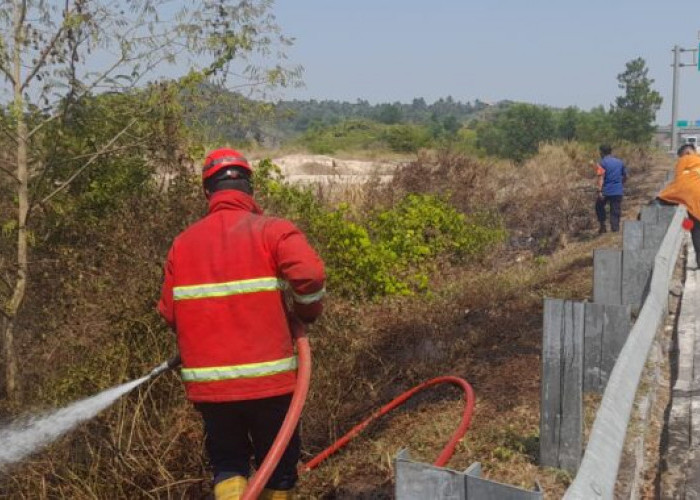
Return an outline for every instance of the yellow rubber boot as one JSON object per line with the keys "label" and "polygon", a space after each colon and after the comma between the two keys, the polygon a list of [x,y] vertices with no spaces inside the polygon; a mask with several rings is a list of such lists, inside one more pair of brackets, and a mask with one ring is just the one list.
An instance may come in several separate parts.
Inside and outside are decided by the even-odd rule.
{"label": "yellow rubber boot", "polygon": [[248,482],[246,478],[242,476],[235,476],[217,483],[214,488],[214,495],[216,500],[240,500],[246,488]]}
{"label": "yellow rubber boot", "polygon": [[296,497],[293,490],[275,490],[265,488],[261,493],[259,500],[294,500]]}

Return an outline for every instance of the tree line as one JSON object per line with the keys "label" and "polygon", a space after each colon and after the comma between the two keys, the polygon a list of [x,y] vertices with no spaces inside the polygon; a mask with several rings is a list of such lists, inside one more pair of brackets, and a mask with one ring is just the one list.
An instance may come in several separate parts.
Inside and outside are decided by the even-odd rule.
{"label": "tree line", "polygon": [[589,111],[583,111],[575,107],[559,110],[528,104],[516,104],[495,115],[492,120],[476,124],[477,146],[489,154],[521,161],[535,154],[540,143],[560,140],[590,143],[613,143],[622,141],[640,145],[649,145],[655,130],[654,120],[662,102],[659,92],[652,88],[654,80],[649,77],[645,61],[640,57],[626,63],[625,70],[617,76],[618,86],[623,92],[607,110],[601,105]]}
{"label": "tree line", "polygon": [[264,104],[265,113],[259,112],[254,120],[247,122],[227,123],[225,117],[231,114],[228,110],[237,109],[246,100],[225,90],[208,87],[207,92],[218,97],[205,99],[212,104],[199,111],[195,121],[203,125],[207,135],[233,141],[250,141],[274,146],[300,145],[315,153],[330,154],[340,151],[367,150],[386,150],[402,153],[412,153],[424,148],[449,147],[471,154],[496,156],[520,162],[534,155],[542,142],[575,141],[595,144],[625,142],[641,145],[649,145],[655,129],[654,120],[663,98],[652,86],[654,82],[649,76],[645,61],[640,57],[628,62],[623,72],[616,76],[621,93],[609,107],[601,105],[586,111],[573,106],[564,109],[505,100],[492,104],[479,100],[463,103],[449,96],[429,104],[422,98],[416,98],[410,103],[387,103],[371,104],[363,99],[354,103],[328,100],[295,100]]}

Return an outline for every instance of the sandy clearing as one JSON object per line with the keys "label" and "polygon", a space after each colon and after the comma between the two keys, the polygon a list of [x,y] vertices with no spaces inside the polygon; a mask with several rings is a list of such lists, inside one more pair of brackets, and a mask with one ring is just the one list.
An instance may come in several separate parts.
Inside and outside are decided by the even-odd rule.
{"label": "sandy clearing", "polygon": [[308,183],[317,182],[327,183],[338,182],[345,184],[354,184],[364,182],[378,175],[380,180],[384,182],[391,179],[395,170],[401,162],[352,160],[339,159],[324,155],[295,154],[272,159],[273,163],[279,166],[285,178],[292,182]]}

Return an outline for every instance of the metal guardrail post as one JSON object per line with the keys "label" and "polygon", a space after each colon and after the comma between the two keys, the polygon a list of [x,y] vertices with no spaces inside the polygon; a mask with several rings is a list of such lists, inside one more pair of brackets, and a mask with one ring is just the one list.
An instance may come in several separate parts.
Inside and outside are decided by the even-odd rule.
{"label": "metal guardrail post", "polygon": [[481,466],[479,462],[474,463],[463,472],[448,469],[414,461],[410,457],[407,450],[401,450],[397,455],[395,461],[395,472],[396,476],[395,493],[396,500],[425,500],[429,499],[452,500],[543,500],[543,494],[540,487],[536,482],[534,490],[526,490],[518,487],[497,482],[481,477]]}

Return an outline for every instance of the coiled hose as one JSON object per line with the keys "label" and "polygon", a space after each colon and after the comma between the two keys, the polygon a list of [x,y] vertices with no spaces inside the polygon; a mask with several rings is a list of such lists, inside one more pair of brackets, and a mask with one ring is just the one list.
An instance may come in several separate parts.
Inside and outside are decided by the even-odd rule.
{"label": "coiled hose", "polygon": [[[253,500],[257,499],[277,465],[289,442],[300,417],[308,392],[311,373],[311,353],[308,339],[301,324],[294,321],[292,328],[296,340],[298,359],[297,387],[292,397],[289,410],[274,442],[260,467],[250,481],[242,497],[243,500]],[[454,376],[442,376],[427,381],[405,392],[384,406],[354,427],[342,437],[307,463],[300,467],[301,472],[312,470],[324,460],[339,450],[360,433],[373,421],[404,403],[419,392],[436,385],[446,383],[460,387],[464,391],[465,406],[460,423],[435,461],[433,465],[442,467],[449,461],[457,444],[467,431],[471,420],[475,399],[472,387],[464,379]]]}

